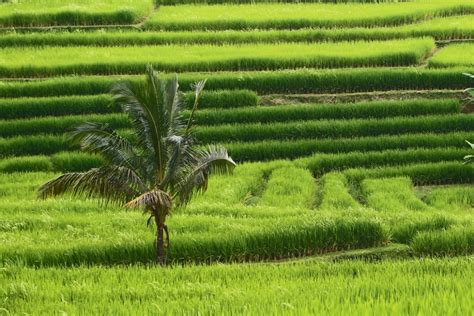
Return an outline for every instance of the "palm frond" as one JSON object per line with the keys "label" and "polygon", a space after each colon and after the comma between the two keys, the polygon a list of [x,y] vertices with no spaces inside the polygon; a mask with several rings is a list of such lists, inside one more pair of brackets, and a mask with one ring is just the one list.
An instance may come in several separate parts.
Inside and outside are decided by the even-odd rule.
{"label": "palm frond", "polygon": [[82,151],[101,155],[109,163],[117,165],[123,165],[133,169],[129,162],[136,154],[130,142],[126,139],[120,136],[106,124],[87,122],[76,127],[66,135],[69,141],[74,144],[78,144]]}
{"label": "palm frond", "polygon": [[192,89],[194,90],[194,95],[195,95],[193,107],[188,119],[188,122],[186,127],[185,134],[189,134],[193,123],[194,121],[194,116],[196,111],[197,111],[199,103],[199,100],[206,83],[206,80],[201,80],[203,81],[199,81],[192,85]]}
{"label": "palm frond", "polygon": [[176,74],[172,80],[168,81],[166,85],[165,91],[164,100],[166,106],[167,116],[169,118],[168,127],[168,137],[175,135],[180,134],[180,131],[184,129],[186,123],[182,115],[183,106],[182,99],[182,94],[179,90],[178,78]]}
{"label": "palm frond", "polygon": [[194,194],[207,191],[208,179],[211,174],[220,173],[231,173],[236,165],[224,147],[211,146],[206,150],[199,151],[194,163],[188,165],[184,172],[182,180],[178,185],[174,193],[178,199],[177,202],[178,205],[184,205],[188,203]]}
{"label": "palm frond", "polygon": [[137,83],[133,84],[129,82],[118,82],[113,87],[111,91],[114,101],[121,107],[123,112],[128,115],[136,138],[136,144],[144,151],[150,152],[155,150],[150,134],[151,127],[147,119],[147,114],[142,108],[141,103],[144,102],[144,98],[141,94],[144,87]]}
{"label": "palm frond", "polygon": [[163,140],[167,135],[169,121],[164,101],[163,82],[156,75],[151,65],[147,65],[145,84],[118,83],[112,90],[115,101],[120,104],[123,110],[129,117],[136,135],[138,144],[148,156],[153,158],[149,160],[153,165],[153,175],[158,182],[162,180],[166,161],[166,148]]}
{"label": "palm frond", "polygon": [[155,189],[144,193],[132,200],[127,203],[126,207],[141,208],[148,210],[152,210],[153,209],[161,211],[166,211],[166,212],[170,210],[172,206],[172,197],[166,192],[159,189]]}
{"label": "palm frond", "polygon": [[132,170],[124,167],[110,166],[104,166],[104,167],[92,169],[86,172],[74,173],[67,173],[45,183],[38,190],[38,197],[43,199],[69,193],[73,195],[88,198],[97,198],[106,203],[124,203],[144,191],[145,187],[139,176]]}
{"label": "palm frond", "polygon": [[194,145],[194,138],[190,135],[181,136],[175,135],[167,138],[168,160],[167,162],[165,175],[160,187],[175,187],[181,180],[182,170],[188,166],[192,166],[196,159],[198,153],[193,145]]}

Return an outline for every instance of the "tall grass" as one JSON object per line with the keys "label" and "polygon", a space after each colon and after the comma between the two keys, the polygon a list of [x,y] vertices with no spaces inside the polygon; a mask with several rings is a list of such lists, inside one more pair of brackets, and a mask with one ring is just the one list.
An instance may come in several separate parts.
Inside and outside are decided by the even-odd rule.
{"label": "tall grass", "polygon": [[[210,143],[232,141],[252,141],[288,139],[342,138],[346,137],[388,135],[392,135],[408,133],[443,133],[459,131],[471,131],[474,120],[474,115],[457,114],[439,115],[408,117],[394,117],[383,119],[324,120],[294,121],[262,124],[258,123],[242,124],[226,124],[211,126],[199,126],[194,133],[201,143]],[[130,128],[128,118],[124,115],[119,113],[103,115],[83,115],[56,117],[43,117],[31,119],[5,120],[0,120],[0,137],[9,137],[23,135],[32,135],[44,133],[60,134],[65,132],[75,125],[85,122],[95,122],[108,123],[113,129]]]}
{"label": "tall grass", "polygon": [[120,109],[113,105],[112,97],[106,95],[96,95],[92,96],[78,96],[56,97],[32,98],[26,98],[0,99],[0,117],[3,119],[11,119],[26,118],[46,116],[63,116],[67,115],[96,114],[110,113],[119,111]]}
{"label": "tall grass", "polygon": [[140,0],[136,1],[122,0],[92,1],[94,0],[75,0],[66,2],[59,0],[45,0],[41,1],[16,1],[2,5],[0,13],[0,27],[20,27],[43,26],[68,25],[96,25],[119,24],[128,24],[137,23],[145,18],[153,9],[153,1],[149,0]]}
{"label": "tall grass", "polygon": [[474,186],[457,186],[455,187],[447,187],[435,188],[431,190],[426,198],[426,202],[430,205],[437,208],[442,209],[452,209],[452,208],[464,210],[465,209],[474,208]]}
{"label": "tall grass", "polygon": [[74,149],[79,149],[71,145],[63,136],[53,135],[45,135],[40,134],[36,135],[20,136],[8,138],[0,138],[0,157],[35,155],[50,155],[62,151]]}
{"label": "tall grass", "polygon": [[196,120],[199,125],[211,125],[245,123],[258,123],[283,122],[301,120],[334,119],[379,118],[385,118],[395,116],[410,116],[440,114],[450,114],[460,112],[461,108],[458,100],[438,100],[414,99],[405,101],[383,101],[348,103],[324,104],[304,104],[281,106],[256,107],[238,109],[224,110],[213,110],[211,111],[203,110],[196,113]]}
{"label": "tall grass", "polygon": [[444,231],[423,232],[416,235],[412,243],[412,247],[417,254],[429,256],[449,256],[470,255],[474,253],[474,229],[472,225],[464,227],[454,227]]}
{"label": "tall grass", "polygon": [[3,34],[0,38],[0,47],[39,46],[118,46],[141,45],[188,44],[211,44],[218,45],[227,44],[260,43],[303,42],[334,41],[377,40],[385,40],[429,36],[438,40],[461,39],[468,39],[474,37],[474,28],[470,22],[474,17],[470,15],[436,18],[418,23],[392,27],[360,28],[340,28],[332,29],[310,28],[294,30],[252,30],[200,31],[188,32],[184,31],[166,32],[158,32],[150,31],[146,32],[128,31],[112,32],[93,32],[89,31],[81,32],[41,32],[19,33],[14,32]]}
{"label": "tall grass", "polygon": [[357,209],[362,207],[353,197],[349,192],[348,183],[347,178],[343,174],[337,173],[326,173],[321,179],[321,191],[319,195],[320,201],[319,208],[325,210],[337,209],[344,210]]}
{"label": "tall grass", "polygon": [[86,122],[97,122],[106,123],[113,128],[122,128],[129,127],[129,122],[126,116],[122,114],[109,114],[105,115],[94,114],[90,115],[81,115],[57,117],[45,117],[29,119],[7,120],[0,120],[0,136],[5,137],[19,135],[32,135],[44,133],[61,134],[69,130],[74,126]]}
{"label": "tall grass", "polygon": [[[210,74],[194,73],[184,73],[179,75],[182,90],[190,89],[190,84],[203,79],[208,79],[206,86],[208,90],[221,90],[248,89],[261,94],[284,93],[328,93],[374,91],[397,90],[448,89],[463,89],[471,85],[470,78],[461,74],[465,72],[474,72],[464,68],[435,69],[409,68],[358,68],[350,69],[273,71],[269,72],[222,72]],[[104,94],[109,92],[112,85],[120,79],[132,80],[142,80],[142,77],[129,76],[107,77],[94,76],[96,77],[68,77],[52,78],[27,82],[17,81],[0,81],[0,97],[13,98],[20,96],[27,97]]]}
{"label": "tall grass", "polygon": [[[281,123],[263,124],[247,124],[225,125],[202,127],[196,130],[196,136],[202,143],[218,142],[241,141],[253,141],[287,139],[312,139],[335,138],[387,135],[394,135],[408,133],[414,133],[433,132],[442,133],[458,131],[467,131],[471,130],[474,123],[474,115],[463,115],[430,116],[412,117],[398,117],[383,119],[328,120],[308,121],[298,121]],[[5,130],[1,132],[4,136],[9,131]],[[5,124],[0,124],[0,126],[8,126]]]}
{"label": "tall grass", "polygon": [[[241,0],[234,0],[230,1],[224,0],[157,0],[157,3],[161,5],[171,5],[194,4],[204,4],[208,5],[221,4],[242,4],[253,3],[251,4],[260,3],[292,3],[295,1],[289,0],[267,0],[263,1]],[[407,0],[304,0],[300,3],[332,3],[337,4],[360,3],[382,3],[403,2],[407,2]]]}
{"label": "tall grass", "polygon": [[[473,132],[457,132],[453,133],[441,134],[426,133],[416,134],[412,133],[387,136],[354,137],[333,139],[308,139],[286,140],[268,140],[252,142],[239,142],[223,143],[235,159],[242,161],[254,161],[271,160],[285,158],[292,159],[311,155],[317,153],[346,153],[354,151],[361,151],[404,150],[412,148],[427,148],[448,147],[465,148],[465,139],[470,139],[474,136]],[[28,154],[28,145],[22,145],[19,139],[16,146],[11,146],[14,140],[0,140],[0,152],[15,154],[16,150],[24,154]]]}
{"label": "tall grass", "polygon": [[424,20],[436,16],[446,16],[470,13],[474,12],[472,2],[466,0],[446,2],[420,2],[390,3],[374,5],[370,4],[348,4],[344,5],[326,4],[289,4],[285,5],[273,4],[227,5],[204,6],[186,5],[161,7],[159,11],[144,23],[147,29],[168,30],[218,30],[233,29],[237,30],[250,29],[296,29],[308,27],[367,27],[400,25]]}
{"label": "tall grass", "polygon": [[[356,152],[333,154],[316,154],[310,157],[297,159],[295,163],[298,167],[308,168],[316,177],[332,171],[339,171],[352,168],[373,168],[387,166],[407,165],[415,163],[431,163],[447,161],[458,161],[467,154],[467,150],[462,148],[435,148],[433,149],[425,149],[393,150],[369,152]],[[82,171],[94,167],[100,166],[101,160],[96,157],[85,154],[72,152],[68,153],[57,153],[51,157],[53,164],[48,162],[41,165],[38,164],[38,160],[45,161],[49,161],[50,157],[42,156],[20,157],[14,158],[8,157],[1,161],[0,171],[7,172],[16,172],[21,171],[25,172],[44,171]],[[295,176],[302,177],[301,171],[290,168],[290,171],[295,171]],[[239,155],[233,159],[239,160]]]}
{"label": "tall grass", "polygon": [[353,168],[371,168],[383,166],[402,165],[425,162],[458,161],[468,153],[468,150],[460,148],[444,148],[423,149],[393,150],[366,152],[358,151],[348,153],[326,154],[316,154],[307,158],[302,158],[296,161],[297,165],[304,166],[312,171],[316,175],[321,175],[328,172]]}
{"label": "tall grass", "polygon": [[[314,140],[310,139],[286,140],[270,140],[251,142],[223,143],[235,160],[242,161],[256,161],[280,159],[284,158],[291,159],[307,156],[317,153],[345,153],[357,151],[403,150],[417,148],[428,148],[448,147],[465,149],[465,139],[471,139],[474,132],[457,132],[444,134],[405,134],[389,136],[379,136]],[[35,135],[16,136],[7,138],[0,138],[0,157],[13,156],[40,155],[49,155],[57,152],[78,149],[65,140],[62,135],[45,135],[39,134]],[[130,137],[125,132],[124,136]]]}
{"label": "tall grass", "polygon": [[99,157],[94,155],[78,152],[60,152],[50,156],[41,155],[24,157],[10,157],[0,160],[0,172],[8,173],[21,172],[79,172],[86,171],[92,168],[100,167],[104,161]]}
{"label": "tall grass", "polygon": [[314,206],[316,191],[316,185],[315,180],[309,171],[301,168],[291,167],[282,167],[284,168],[275,169],[270,175],[264,191],[260,200],[259,201],[259,205],[266,205],[281,208],[286,208],[290,207],[295,209],[302,208],[310,209]]}
{"label": "tall grass", "polygon": [[464,165],[457,162],[440,162],[438,163],[432,163],[412,164],[400,166],[382,167],[367,169],[362,168],[348,169],[343,172],[352,183],[358,183],[367,178],[381,178],[405,176],[410,177],[414,183],[418,185],[439,184],[451,184],[472,183],[474,176],[474,168],[468,165]]}
{"label": "tall grass", "polygon": [[19,172],[49,172],[53,170],[53,166],[49,158],[45,156],[35,156],[31,157],[21,157],[4,159],[0,160],[0,172],[8,173]]}
{"label": "tall grass", "polygon": [[[7,267],[1,280],[0,298],[5,302],[3,306],[13,314],[34,314],[47,313],[52,310],[61,310],[69,314],[132,314],[138,310],[145,314],[284,314],[295,315],[319,313],[324,314],[366,314],[374,310],[382,314],[391,314],[395,308],[400,314],[466,315],[472,311],[471,295],[472,287],[469,281],[473,278],[472,260],[465,258],[392,261],[380,262],[350,261],[335,262],[303,261],[290,264],[221,265],[176,267],[158,270],[141,266],[115,267],[81,267],[66,269],[60,267],[40,269],[21,267]],[[213,297],[211,304],[202,297]]]}
{"label": "tall grass", "polygon": [[368,206],[376,210],[393,212],[414,211],[424,211],[428,210],[428,206],[415,196],[412,182],[410,178],[406,177],[398,177],[396,178],[368,179],[361,182],[361,189]]}
{"label": "tall grass", "polygon": [[[29,97],[25,98],[0,98],[0,117],[3,119],[9,119],[26,118],[48,116],[60,116],[90,114],[102,114],[120,112],[120,107],[113,103],[112,96],[103,94],[105,95],[79,96],[47,97],[33,98]],[[246,90],[228,90],[224,91],[206,91],[201,96],[199,104],[200,108],[228,108],[256,106],[258,101],[256,93]],[[194,103],[194,93],[186,93],[184,96],[184,106],[190,108]],[[452,103],[450,111],[455,111],[455,107]],[[439,107],[449,107],[446,103]]]}
{"label": "tall grass", "polygon": [[434,56],[429,60],[429,66],[437,68],[444,67],[453,67],[457,66],[470,67],[474,65],[474,44],[470,43],[463,43],[457,44],[449,45],[443,48]]}
{"label": "tall grass", "polygon": [[[387,232],[380,222],[367,217],[349,218],[327,214],[308,214],[278,219],[272,218],[236,218],[232,220],[217,216],[191,215],[175,215],[168,225],[173,236],[173,248],[170,249],[169,258],[172,262],[246,261],[299,256],[310,253],[320,253],[342,249],[364,248],[384,244],[388,239]],[[2,262],[22,262],[26,264],[43,266],[54,265],[104,264],[150,262],[153,260],[153,236],[151,228],[146,228],[145,219],[138,212],[133,214],[122,212],[111,218],[110,212],[104,211],[102,213],[92,212],[73,215],[66,213],[62,215],[56,214],[50,222],[41,221],[41,217],[33,215],[27,220],[30,230],[15,230],[10,227],[7,231],[0,232],[5,244],[0,250]],[[33,245],[30,239],[39,233],[48,231]],[[271,212],[275,208],[269,207],[266,212]],[[121,233],[117,234],[117,227],[120,227]],[[19,220],[12,218],[13,223]]]}
{"label": "tall grass", "polygon": [[160,46],[90,47],[86,49],[79,47],[6,48],[0,49],[0,57],[4,62],[0,67],[0,77],[38,77],[77,74],[85,75],[90,74],[142,74],[147,63],[152,63],[155,69],[161,71],[225,71],[290,69],[303,67],[318,68],[365,67],[384,66],[407,66],[417,64],[435,48],[434,40],[429,38],[420,38],[385,41],[321,43],[315,44],[292,43],[270,44],[250,44],[217,46],[203,45],[191,45],[187,46],[171,45]]}

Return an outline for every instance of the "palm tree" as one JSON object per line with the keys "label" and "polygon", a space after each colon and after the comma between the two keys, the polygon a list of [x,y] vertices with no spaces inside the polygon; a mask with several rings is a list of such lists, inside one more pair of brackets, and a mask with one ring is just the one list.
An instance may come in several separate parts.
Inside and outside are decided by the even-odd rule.
{"label": "palm tree", "polygon": [[[54,197],[65,193],[88,198],[96,198],[105,203],[111,202],[135,208],[142,208],[149,216],[148,225],[154,220],[156,227],[156,261],[161,264],[165,264],[166,256],[163,249],[169,247],[169,238],[166,220],[172,209],[178,207],[184,207],[196,193],[206,191],[210,173],[229,173],[236,166],[224,148],[213,146],[204,149],[197,147],[193,132],[194,115],[198,107],[199,98],[206,82],[200,81],[193,85],[195,100],[192,109],[187,117],[183,116],[182,94],[178,89],[178,80],[176,74],[172,80],[161,80],[150,65],[147,68],[145,82],[140,83],[120,82],[113,87],[112,94],[115,101],[129,117],[134,134],[133,143],[121,136],[106,124],[85,123],[73,129],[68,135],[68,139],[79,146],[83,151],[101,155],[105,162],[103,166],[83,172],[66,173],[42,185],[38,191],[38,197],[43,198]],[[164,233],[167,241],[165,246]]]}

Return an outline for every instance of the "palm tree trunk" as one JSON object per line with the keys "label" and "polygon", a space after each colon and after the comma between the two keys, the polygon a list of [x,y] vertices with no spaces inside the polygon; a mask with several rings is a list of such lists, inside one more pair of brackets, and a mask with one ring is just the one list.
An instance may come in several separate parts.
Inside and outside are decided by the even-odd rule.
{"label": "palm tree trunk", "polygon": [[164,222],[165,220],[164,215],[160,214],[159,210],[154,210],[154,216],[157,230],[156,237],[156,263],[161,265],[165,265],[166,261],[164,250],[164,229],[165,225]]}
{"label": "palm tree trunk", "polygon": [[161,265],[165,265],[164,245],[164,225],[158,221],[157,226],[157,231],[156,250],[156,262]]}

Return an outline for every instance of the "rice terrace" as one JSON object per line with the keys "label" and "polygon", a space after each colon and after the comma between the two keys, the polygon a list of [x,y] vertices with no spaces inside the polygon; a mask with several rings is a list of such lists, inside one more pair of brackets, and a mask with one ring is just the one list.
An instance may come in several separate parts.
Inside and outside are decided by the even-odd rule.
{"label": "rice terrace", "polygon": [[0,0],[0,315],[473,315],[474,303],[474,0]]}

